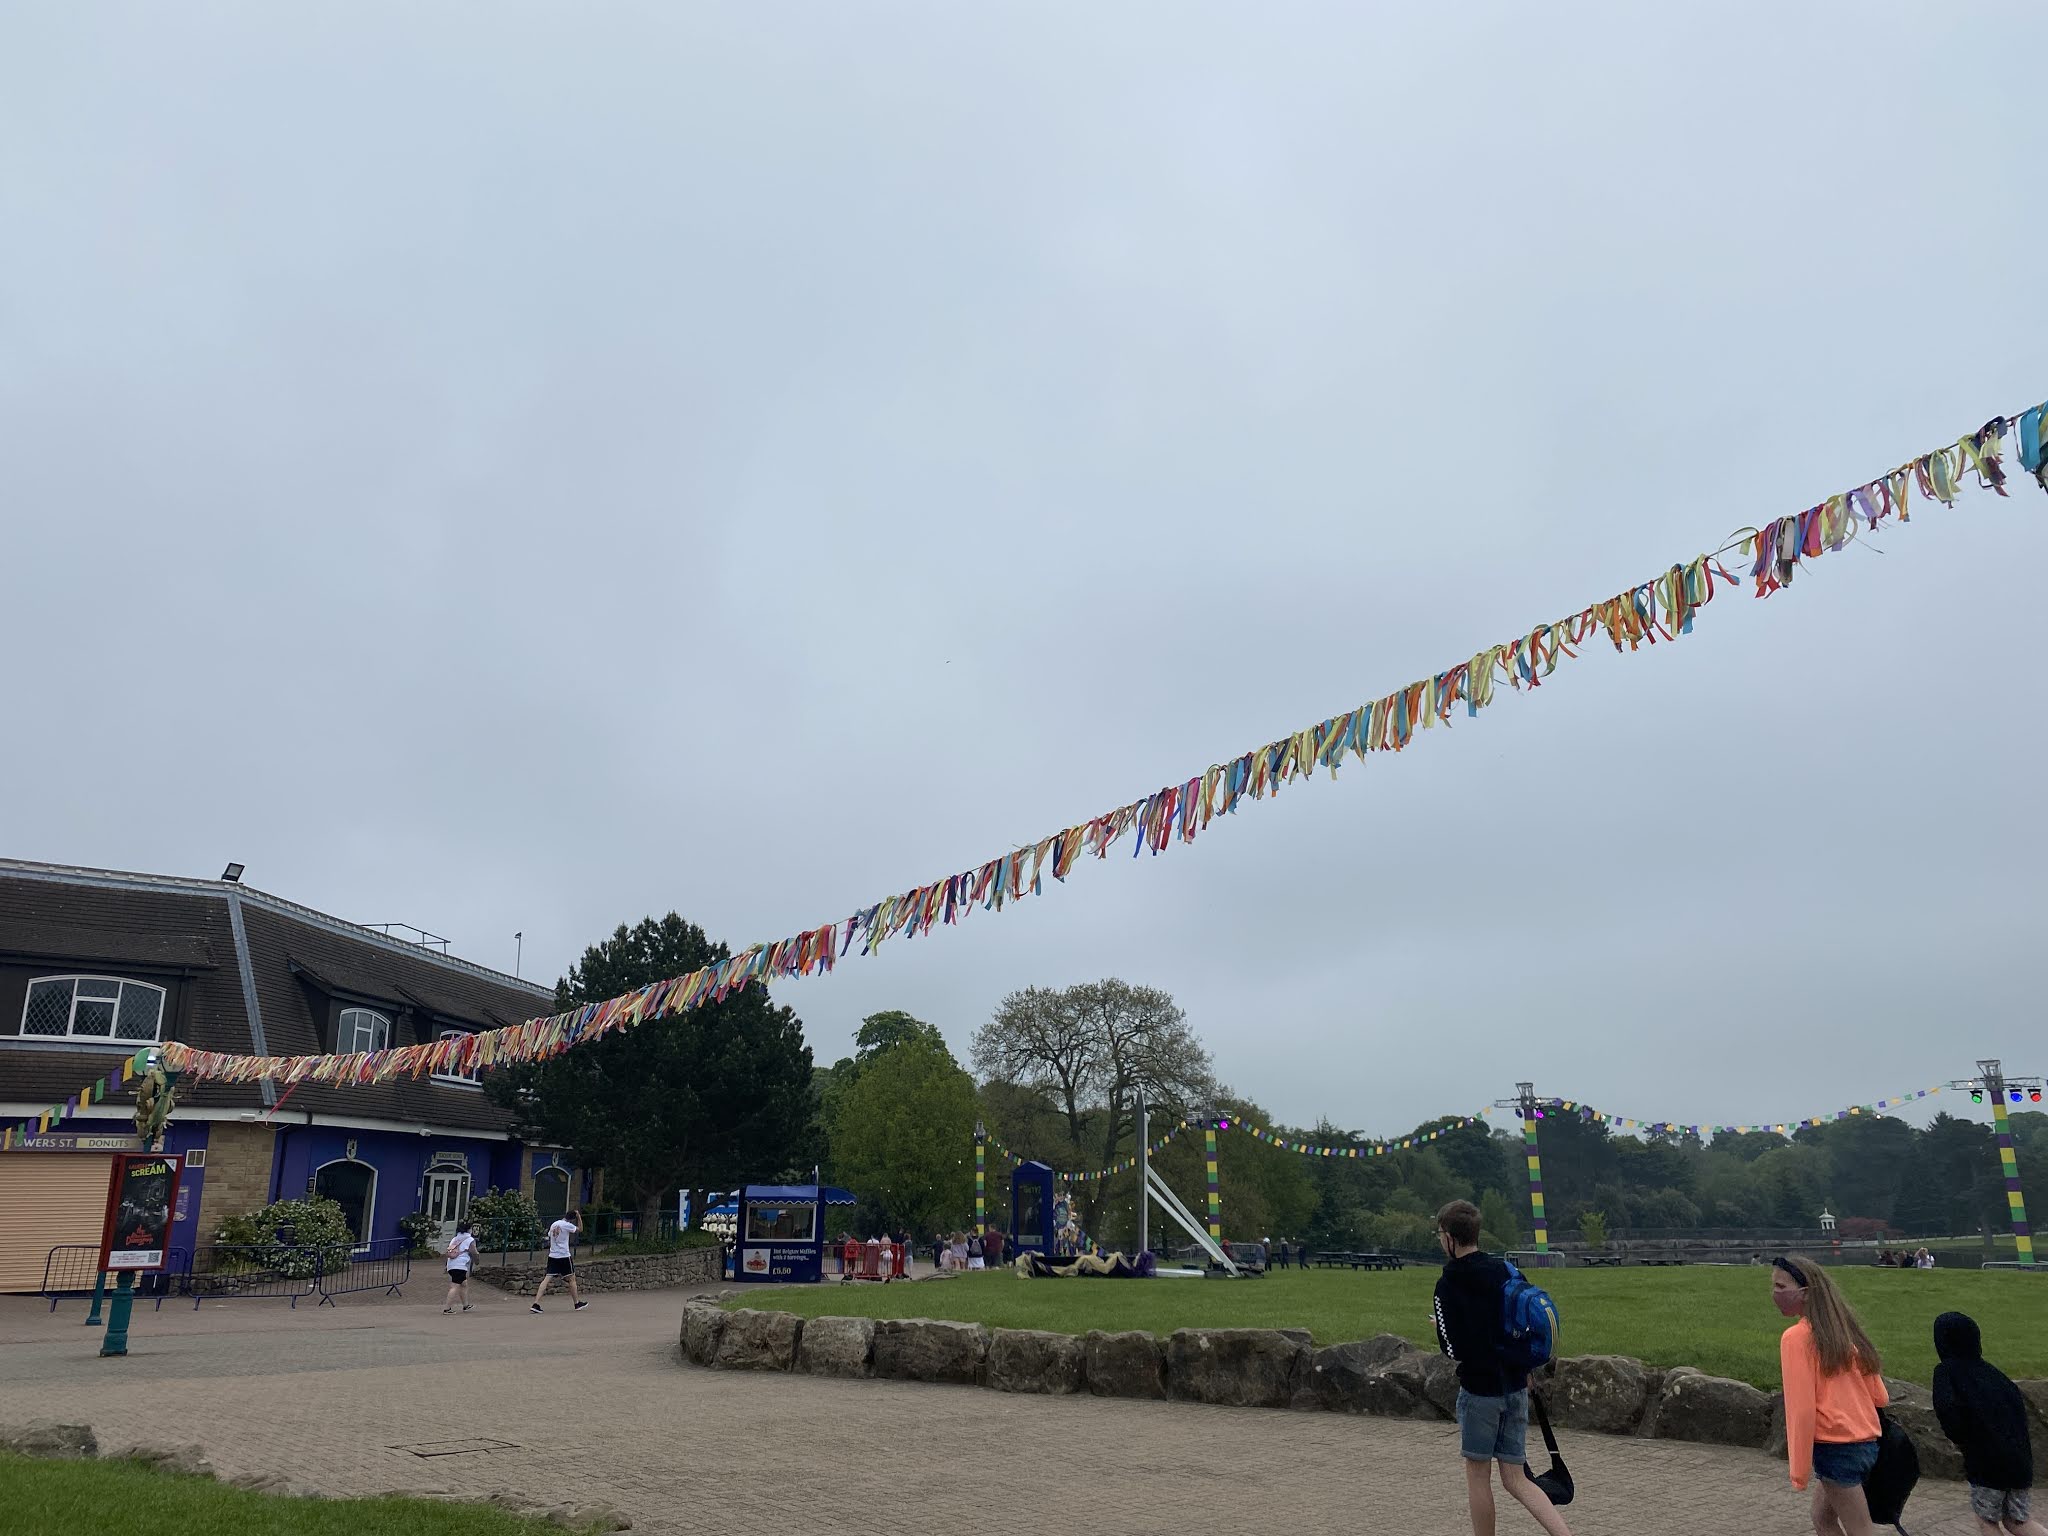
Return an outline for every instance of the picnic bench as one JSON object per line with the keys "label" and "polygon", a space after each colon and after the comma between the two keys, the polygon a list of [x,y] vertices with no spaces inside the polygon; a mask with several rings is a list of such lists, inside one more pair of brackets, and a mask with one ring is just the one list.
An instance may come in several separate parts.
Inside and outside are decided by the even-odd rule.
{"label": "picnic bench", "polygon": [[1626,1261],[1619,1254],[1582,1254],[1577,1256],[1581,1265],[1587,1267],[1621,1267]]}
{"label": "picnic bench", "polygon": [[1329,1251],[1314,1254],[1315,1261],[1319,1267],[1346,1267],[1376,1271],[1399,1271],[1406,1263],[1399,1255],[1376,1253]]}

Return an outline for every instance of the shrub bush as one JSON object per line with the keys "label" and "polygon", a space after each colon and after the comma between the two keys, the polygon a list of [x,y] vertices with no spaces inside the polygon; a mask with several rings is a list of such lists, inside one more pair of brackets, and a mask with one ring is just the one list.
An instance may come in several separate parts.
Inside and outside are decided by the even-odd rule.
{"label": "shrub bush", "polygon": [[471,1200],[469,1215],[480,1249],[532,1247],[545,1235],[545,1226],[531,1197],[516,1189],[500,1190],[494,1188]]}
{"label": "shrub bush", "polygon": [[409,1242],[410,1251],[417,1256],[438,1252],[442,1247],[441,1237],[442,1223],[423,1210],[410,1213],[399,1219],[398,1226]]}
{"label": "shrub bush", "polygon": [[[270,1268],[293,1278],[309,1278],[318,1273],[333,1273],[347,1263],[356,1241],[340,1205],[329,1198],[281,1200],[251,1212],[228,1218],[215,1234],[216,1244],[242,1250],[233,1257],[244,1263]],[[281,1232],[288,1236],[289,1242],[280,1239]]]}

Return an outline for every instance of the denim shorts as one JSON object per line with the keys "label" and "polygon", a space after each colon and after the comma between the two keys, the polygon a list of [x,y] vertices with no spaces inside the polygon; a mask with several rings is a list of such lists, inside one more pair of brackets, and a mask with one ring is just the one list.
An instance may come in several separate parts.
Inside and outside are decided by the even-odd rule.
{"label": "denim shorts", "polygon": [[1877,1461],[1879,1440],[1842,1443],[1816,1441],[1813,1446],[1812,1465],[1815,1476],[1831,1485],[1861,1487]]}
{"label": "denim shorts", "polygon": [[1497,1461],[1514,1464],[1526,1464],[1526,1438],[1530,1399],[1526,1388],[1503,1396],[1477,1396],[1460,1389],[1456,1401],[1456,1418],[1460,1429],[1462,1457],[1471,1461]]}

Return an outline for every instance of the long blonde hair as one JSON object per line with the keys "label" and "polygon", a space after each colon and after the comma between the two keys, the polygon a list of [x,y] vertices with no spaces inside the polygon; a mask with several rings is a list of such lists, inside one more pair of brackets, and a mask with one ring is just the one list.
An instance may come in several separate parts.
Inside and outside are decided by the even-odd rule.
{"label": "long blonde hair", "polygon": [[1814,1260],[1793,1254],[1782,1262],[1797,1273],[1805,1292],[1804,1315],[1811,1329],[1822,1375],[1831,1376],[1844,1373],[1853,1368],[1872,1376],[1881,1375],[1881,1358],[1855,1314],[1825,1269]]}

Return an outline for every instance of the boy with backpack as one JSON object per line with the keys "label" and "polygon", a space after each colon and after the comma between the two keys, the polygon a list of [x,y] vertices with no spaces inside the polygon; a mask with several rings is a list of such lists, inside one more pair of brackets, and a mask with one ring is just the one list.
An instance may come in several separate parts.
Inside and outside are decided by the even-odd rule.
{"label": "boy with backpack", "polygon": [[1542,1489],[1528,1477],[1526,1449],[1529,1405],[1527,1350],[1510,1348],[1507,1320],[1511,1285],[1527,1286],[1503,1259],[1479,1250],[1480,1211],[1467,1200],[1446,1204],[1437,1216],[1438,1238],[1446,1259],[1436,1286],[1433,1313],[1441,1350],[1455,1361],[1460,1388],[1456,1404],[1471,1521],[1475,1536],[1493,1536],[1496,1521],[1491,1468],[1498,1463],[1501,1486],[1552,1536],[1571,1536],[1567,1525]]}
{"label": "boy with backpack", "polygon": [[1963,1454],[1972,1510],[1985,1536],[2048,1536],[2048,1527],[2030,1517],[2030,1498],[2033,1470],[2026,1401],[2005,1373],[1983,1359],[1978,1323],[1964,1313],[1946,1312],[1935,1318],[1933,1334],[1940,1361],[1933,1376],[1933,1404],[1943,1431]]}

